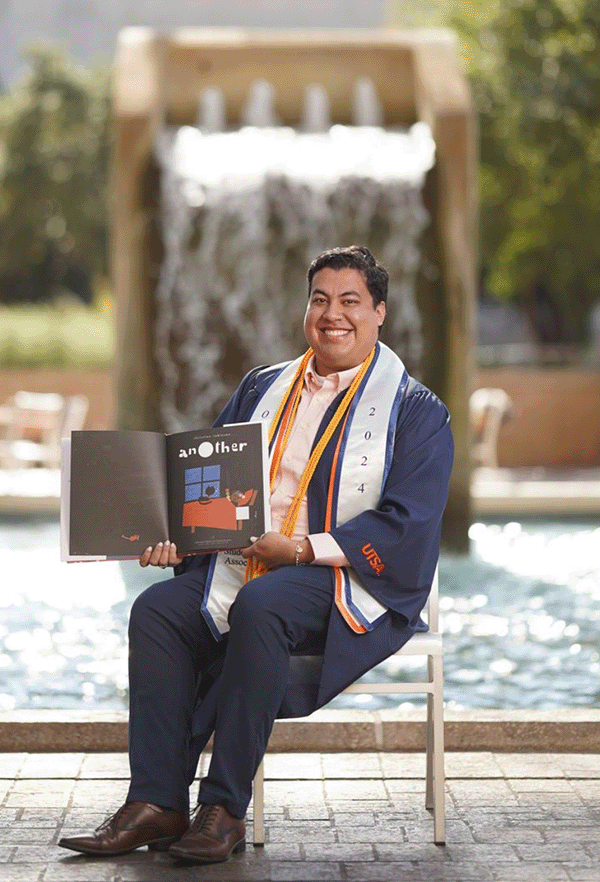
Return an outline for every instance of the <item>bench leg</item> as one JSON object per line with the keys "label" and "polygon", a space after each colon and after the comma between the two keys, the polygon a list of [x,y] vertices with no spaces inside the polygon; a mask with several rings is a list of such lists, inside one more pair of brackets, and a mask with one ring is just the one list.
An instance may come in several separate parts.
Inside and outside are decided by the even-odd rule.
{"label": "bench leg", "polygon": [[254,780],[253,791],[253,841],[255,846],[263,846],[265,837],[264,830],[264,759],[258,767]]}

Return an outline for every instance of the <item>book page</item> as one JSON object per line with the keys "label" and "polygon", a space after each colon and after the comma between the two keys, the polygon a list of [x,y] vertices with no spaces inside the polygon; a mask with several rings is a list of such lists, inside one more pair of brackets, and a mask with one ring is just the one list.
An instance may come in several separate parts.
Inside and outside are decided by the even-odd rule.
{"label": "book page", "polygon": [[69,556],[103,559],[123,559],[139,557],[145,548],[168,538],[165,444],[165,434],[145,431],[75,431],[71,436],[69,539]]}
{"label": "book page", "polygon": [[70,540],[70,501],[71,479],[70,469],[71,459],[71,438],[61,438],[61,482],[60,505],[60,560],[70,562],[94,561],[107,560],[106,555],[89,556],[83,555],[78,556],[69,554]]}
{"label": "book page", "polygon": [[241,423],[211,429],[177,433],[167,436],[167,451],[170,515],[170,538],[176,542],[178,552],[184,554],[241,548],[250,545],[250,536],[261,536],[270,526],[267,473],[268,459],[265,432],[261,423]]}

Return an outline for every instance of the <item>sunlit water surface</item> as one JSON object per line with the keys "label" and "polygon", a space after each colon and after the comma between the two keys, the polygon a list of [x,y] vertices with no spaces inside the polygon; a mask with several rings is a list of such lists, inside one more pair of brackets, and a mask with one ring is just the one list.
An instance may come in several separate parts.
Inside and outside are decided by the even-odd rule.
{"label": "sunlit water surface", "polygon": [[[600,526],[596,523],[554,522],[497,523],[477,523],[471,527],[472,550],[469,557],[443,554],[440,563],[442,624],[445,635],[445,693],[448,706],[456,708],[547,708],[600,705],[600,660],[598,636],[600,629]],[[135,562],[64,565],[59,560],[57,522],[39,518],[5,520],[0,525],[3,577],[0,593],[0,708],[124,709],[127,705],[127,658],[126,635],[128,611],[135,596],[152,580],[169,577],[161,571],[142,570]],[[417,679],[422,675],[421,661],[389,659],[376,672],[378,677]],[[331,706],[372,708],[398,705],[398,698],[348,695],[337,698]],[[421,700],[408,701],[401,695],[401,707],[417,707]]]}

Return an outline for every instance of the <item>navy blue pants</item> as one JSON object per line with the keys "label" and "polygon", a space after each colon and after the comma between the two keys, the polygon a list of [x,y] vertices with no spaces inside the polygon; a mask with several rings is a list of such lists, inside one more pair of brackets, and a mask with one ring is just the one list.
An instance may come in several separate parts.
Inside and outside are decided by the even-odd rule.
{"label": "navy blue pants", "polygon": [[[275,718],[281,706],[287,682],[291,653],[296,650],[319,650],[324,644],[333,598],[331,575],[328,567],[281,567],[244,585],[231,608],[217,709],[212,758],[207,776],[202,780],[199,797],[200,802],[224,805],[232,815],[243,818],[252,794],[252,781],[266,749]],[[193,747],[192,722],[198,687],[224,648],[214,639],[200,612],[205,570],[195,570],[152,585],[137,598],[132,607],[129,630],[129,670],[130,704],[129,745],[131,784],[127,800],[149,802],[175,810],[188,811],[190,786],[195,774],[198,756]]]}

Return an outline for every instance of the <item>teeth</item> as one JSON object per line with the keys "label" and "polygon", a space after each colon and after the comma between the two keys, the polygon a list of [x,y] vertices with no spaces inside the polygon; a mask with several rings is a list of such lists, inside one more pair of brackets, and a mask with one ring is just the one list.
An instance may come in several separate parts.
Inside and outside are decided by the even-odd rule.
{"label": "teeth", "polygon": [[345,335],[349,331],[345,330],[339,330],[327,329],[323,331],[327,336],[338,337]]}

